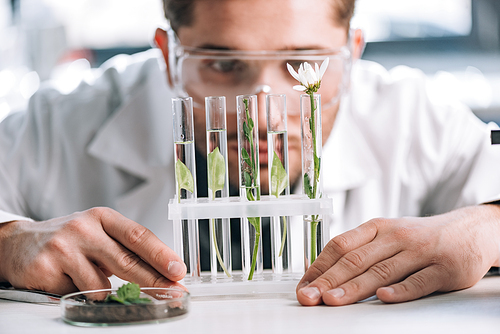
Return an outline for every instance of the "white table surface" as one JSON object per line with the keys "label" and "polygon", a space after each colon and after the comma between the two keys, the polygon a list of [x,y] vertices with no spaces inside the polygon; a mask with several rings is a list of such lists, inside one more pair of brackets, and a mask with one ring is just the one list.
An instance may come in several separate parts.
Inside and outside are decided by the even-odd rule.
{"label": "white table surface", "polygon": [[205,300],[207,298],[193,298],[188,316],[182,319],[164,323],[113,327],[80,328],[65,323],[61,320],[59,306],[33,304],[0,300],[0,333],[49,333],[53,334],[90,333],[225,333],[233,332],[242,333],[317,333],[321,330],[331,333],[473,333],[500,332],[500,276],[485,277],[472,288],[451,293],[435,295],[411,302],[398,304],[384,304],[376,299],[342,307],[304,307],[299,305],[292,294],[279,298],[262,298]]}

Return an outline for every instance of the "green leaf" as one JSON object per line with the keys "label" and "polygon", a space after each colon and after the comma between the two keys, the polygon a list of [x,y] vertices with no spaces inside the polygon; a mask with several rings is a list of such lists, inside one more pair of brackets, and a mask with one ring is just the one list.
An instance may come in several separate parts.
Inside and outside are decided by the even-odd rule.
{"label": "green leaf", "polygon": [[252,118],[249,117],[248,120],[249,130],[252,131],[254,127],[254,123]]}
{"label": "green leaf", "polygon": [[246,195],[248,200],[250,201],[254,201],[254,198],[252,193],[252,189],[249,187],[247,187],[246,190]]}
{"label": "green leaf", "polygon": [[251,187],[252,185],[252,180],[253,182],[251,175],[246,171],[244,171],[244,181],[245,187]]}
{"label": "green leaf", "polygon": [[224,158],[217,146],[214,150],[207,155],[208,173],[208,187],[213,193],[215,196],[215,192],[224,188],[225,180],[225,171],[226,171]]}
{"label": "green leaf", "polygon": [[271,170],[271,183],[272,195],[278,198],[281,193],[285,190],[288,185],[288,179],[286,171],[283,165],[275,151],[274,153]]}
{"label": "green leaf", "polygon": [[242,157],[245,163],[250,167],[252,167],[252,163],[251,162],[250,157],[247,151],[243,146],[241,152],[242,153]]}
{"label": "green leaf", "polygon": [[151,300],[148,298],[140,298],[140,285],[133,283],[127,283],[118,288],[116,296],[111,294],[106,297],[105,302],[109,303],[116,302],[126,305],[135,304],[140,304],[151,303]]}
{"label": "green leaf", "polygon": [[304,190],[307,196],[311,199],[314,199],[313,192],[309,176],[306,172],[304,175]]}
{"label": "green leaf", "polygon": [[248,127],[246,122],[243,122],[243,129],[244,135],[247,139],[248,140],[250,141],[251,139],[251,129],[248,128],[250,127]]}
{"label": "green leaf", "polygon": [[315,174],[318,178],[319,176],[320,168],[320,164],[321,158],[317,157],[319,156],[314,155],[314,166]]}
{"label": "green leaf", "polygon": [[187,167],[180,159],[177,159],[175,166],[175,172],[176,178],[178,185],[178,187],[194,193],[194,180],[190,170]]}
{"label": "green leaf", "polygon": [[245,126],[246,128],[245,134],[247,136],[249,136],[254,127],[254,123],[252,118],[250,117],[249,110],[249,100],[247,99],[243,99],[243,101],[245,105],[245,114],[247,119],[248,125],[248,127],[246,127],[246,125],[245,121],[244,124],[244,129],[245,131]]}
{"label": "green leaf", "polygon": [[121,299],[115,295],[109,294],[111,295],[108,295],[104,301],[104,302],[108,303],[112,303],[114,302],[126,305],[130,305],[131,303],[128,302],[122,299]]}
{"label": "green leaf", "polygon": [[260,218],[256,217],[247,217],[247,218],[249,222],[255,229],[257,233],[260,233],[259,222],[260,222]]}
{"label": "green leaf", "polygon": [[118,298],[123,299],[121,300],[135,299],[139,298],[140,294],[140,287],[138,284],[132,283],[127,283],[118,288],[117,293]]}
{"label": "green leaf", "polygon": [[251,131],[252,130],[254,126],[253,120],[251,118],[249,114],[249,100],[247,99],[243,99],[243,101],[245,105],[245,114],[247,119],[249,123],[248,122]]}

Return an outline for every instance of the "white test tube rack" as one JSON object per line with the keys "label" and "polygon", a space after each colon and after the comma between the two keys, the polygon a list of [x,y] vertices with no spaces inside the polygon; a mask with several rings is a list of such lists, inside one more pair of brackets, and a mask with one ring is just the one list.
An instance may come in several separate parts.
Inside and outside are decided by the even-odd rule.
{"label": "white test tube rack", "polygon": [[[333,204],[331,198],[325,197],[318,199],[310,199],[304,194],[293,194],[278,197],[268,196],[262,196],[260,201],[249,201],[237,196],[211,200],[207,198],[183,199],[179,203],[176,197],[170,200],[168,207],[168,217],[169,221],[219,218],[244,218],[248,217],[297,216],[320,214],[325,217],[333,213]],[[199,280],[187,276],[181,283],[189,286],[189,290],[194,296],[201,297],[225,296],[232,295],[257,295],[264,296],[285,294],[289,295],[295,291],[295,287],[302,273],[291,275],[275,275],[271,272],[265,272],[262,280],[249,281],[240,273],[233,271],[232,279],[226,282],[214,280],[210,272],[203,272]],[[325,245],[329,239],[329,233],[324,233],[322,237]],[[174,238],[182,238],[182,235],[174,235]],[[303,243],[295,246],[304,248]],[[325,229],[327,232],[329,226],[325,225]],[[207,286],[212,286],[208,290]],[[329,220],[325,219],[325,223]]]}
{"label": "white test tube rack", "polygon": [[298,194],[291,195],[281,196],[278,198],[270,196],[262,196],[260,201],[249,201],[236,196],[211,200],[207,198],[181,199],[179,204],[176,197],[170,200],[168,207],[168,219],[172,220],[193,219],[228,218],[261,217],[284,216],[293,216],[319,214],[330,215],[333,213],[333,208],[332,199],[325,197],[318,199],[309,199],[306,195]]}

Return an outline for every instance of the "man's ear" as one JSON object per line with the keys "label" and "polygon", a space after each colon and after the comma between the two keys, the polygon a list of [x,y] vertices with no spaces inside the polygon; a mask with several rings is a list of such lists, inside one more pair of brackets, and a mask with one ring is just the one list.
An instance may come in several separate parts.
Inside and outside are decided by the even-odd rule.
{"label": "man's ear", "polygon": [[355,29],[352,37],[353,39],[352,44],[353,42],[353,53],[352,55],[354,60],[359,59],[360,59],[363,53],[365,46],[364,32],[360,29]]}
{"label": "man's ear", "polygon": [[156,45],[161,51],[165,60],[168,83],[169,83],[170,87],[173,87],[173,82],[171,73],[170,68],[169,56],[168,39],[168,35],[166,31],[160,28],[157,28],[155,33],[154,40]]}

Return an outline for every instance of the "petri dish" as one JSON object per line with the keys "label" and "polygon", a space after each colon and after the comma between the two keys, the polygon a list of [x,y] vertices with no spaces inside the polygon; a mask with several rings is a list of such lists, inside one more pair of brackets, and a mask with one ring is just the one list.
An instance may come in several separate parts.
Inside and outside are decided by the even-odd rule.
{"label": "petri dish", "polygon": [[147,298],[151,300],[151,303],[125,305],[118,303],[105,303],[104,300],[109,294],[116,294],[118,289],[109,289],[93,290],[74,293],[69,294],[62,297],[60,302],[62,319],[67,323],[77,326],[91,327],[96,326],[112,326],[153,323],[159,323],[182,318],[186,316],[189,308],[190,296],[189,292],[174,288],[163,288],[141,287],[140,298]]}

